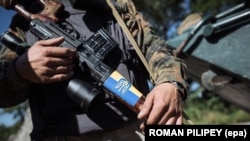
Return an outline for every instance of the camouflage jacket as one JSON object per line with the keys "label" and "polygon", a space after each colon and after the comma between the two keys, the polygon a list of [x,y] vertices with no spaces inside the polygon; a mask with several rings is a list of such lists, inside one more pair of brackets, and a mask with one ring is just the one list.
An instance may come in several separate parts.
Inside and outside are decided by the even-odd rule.
{"label": "camouflage jacket", "polygon": [[[130,0],[116,0],[114,4],[124,21],[134,37],[142,52],[145,56],[155,77],[156,75],[155,85],[165,82],[172,82],[174,81],[180,83],[186,90],[187,86],[185,81],[186,73],[186,66],[182,59],[174,57],[171,50],[167,46],[165,41],[154,33],[154,31],[151,26],[136,9],[133,2]],[[0,107],[7,107],[12,106],[21,102],[26,99],[29,91],[29,87],[31,83],[27,81],[20,78],[16,72],[14,67],[15,61],[17,55],[5,47],[1,47],[0,58]],[[9,29],[14,32],[25,41],[24,35],[22,31],[15,25],[18,20],[13,18],[12,25]],[[7,9],[11,9],[13,7],[12,0],[0,0],[0,4]]]}

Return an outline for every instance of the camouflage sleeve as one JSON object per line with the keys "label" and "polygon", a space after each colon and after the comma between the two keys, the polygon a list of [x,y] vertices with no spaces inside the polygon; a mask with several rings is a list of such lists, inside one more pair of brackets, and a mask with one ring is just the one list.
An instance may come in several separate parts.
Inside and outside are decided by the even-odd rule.
{"label": "camouflage sleeve", "polygon": [[187,84],[185,80],[186,78],[186,67],[185,62],[181,59],[173,56],[172,52],[167,46],[166,41],[161,38],[154,33],[154,31],[151,26],[136,9],[132,1],[133,0],[117,0],[117,5],[115,6],[119,6],[119,11],[121,15],[127,26],[136,40],[138,44],[146,58],[149,64],[149,65],[153,71],[154,76],[156,76],[155,85],[157,85],[164,82],[176,82],[182,86],[185,90],[186,94]]}
{"label": "camouflage sleeve", "polygon": [[15,53],[4,47],[1,47],[0,56],[0,107],[8,107],[16,105],[26,100],[29,87],[30,83],[20,78],[16,72],[14,64],[15,62]]}
{"label": "camouflage sleeve", "polygon": [[[21,79],[16,71],[15,64],[15,60],[17,56],[17,54],[9,49],[5,46],[1,46],[3,47],[0,47],[0,107],[8,107],[16,105],[26,100],[27,98],[28,92],[30,87],[29,87],[31,83],[25,80]],[[25,39],[22,30],[18,28],[18,27],[14,24],[18,22],[14,16],[11,23],[10,27],[10,31],[17,35],[23,40]]]}

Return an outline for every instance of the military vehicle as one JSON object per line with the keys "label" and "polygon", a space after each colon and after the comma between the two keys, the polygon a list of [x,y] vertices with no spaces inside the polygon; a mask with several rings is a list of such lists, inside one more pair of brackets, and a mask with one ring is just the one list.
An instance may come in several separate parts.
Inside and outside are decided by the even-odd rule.
{"label": "military vehicle", "polygon": [[243,109],[248,112],[250,112],[250,32],[250,3],[246,0],[246,1],[216,15],[204,17],[202,15],[201,20],[183,32],[182,34],[167,41],[168,46],[174,49],[175,54],[184,59],[188,68],[188,78],[200,83],[206,90],[218,95],[223,99]]}

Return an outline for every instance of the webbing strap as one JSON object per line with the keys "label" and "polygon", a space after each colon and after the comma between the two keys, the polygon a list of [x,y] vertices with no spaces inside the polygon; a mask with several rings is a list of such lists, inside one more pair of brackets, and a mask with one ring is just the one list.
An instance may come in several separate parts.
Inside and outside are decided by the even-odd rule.
{"label": "webbing strap", "polygon": [[137,43],[133,37],[131,33],[128,29],[122,18],[121,19],[120,15],[114,6],[111,2],[110,0],[106,0],[107,3],[111,9],[113,14],[117,21],[120,25],[122,29],[126,35],[130,42],[133,46],[134,47],[136,52],[140,58],[147,70],[150,75],[153,82],[155,82],[156,78],[153,73],[149,66],[148,61],[147,63],[146,59],[140,49]]}

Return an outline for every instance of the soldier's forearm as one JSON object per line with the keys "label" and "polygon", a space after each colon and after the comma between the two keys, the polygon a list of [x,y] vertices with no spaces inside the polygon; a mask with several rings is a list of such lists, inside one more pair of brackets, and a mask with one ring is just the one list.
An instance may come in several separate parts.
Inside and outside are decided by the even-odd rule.
{"label": "soldier's forearm", "polygon": [[15,70],[14,66],[14,62],[10,62],[2,61],[0,63],[0,105],[2,108],[14,106],[25,101],[27,98],[29,87],[31,84],[30,82],[23,80],[20,78],[19,77]]}

